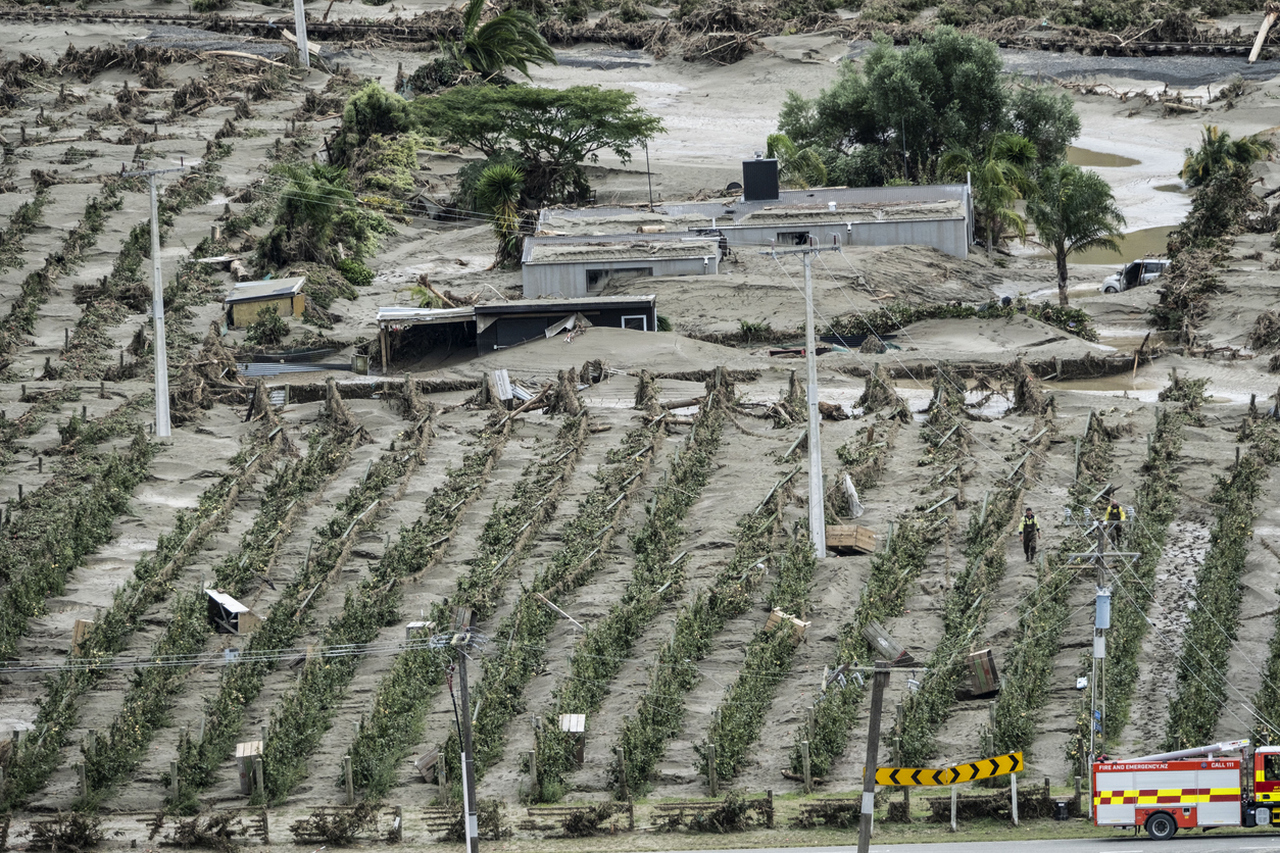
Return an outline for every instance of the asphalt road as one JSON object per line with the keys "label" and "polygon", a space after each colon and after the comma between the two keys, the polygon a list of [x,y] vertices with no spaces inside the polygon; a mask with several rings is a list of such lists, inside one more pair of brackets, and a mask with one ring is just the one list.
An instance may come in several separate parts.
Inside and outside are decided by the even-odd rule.
{"label": "asphalt road", "polygon": [[[1136,838],[1129,834],[1118,833],[1114,838],[1062,839],[1007,842],[960,842],[887,845],[872,843],[870,853],[984,853],[1238,853],[1280,853],[1280,833],[1224,835],[1189,833],[1184,830],[1167,842],[1154,842],[1144,834]],[[849,853],[856,850],[856,834],[853,834],[850,845],[845,847],[763,848],[757,850],[675,851],[671,853]]]}

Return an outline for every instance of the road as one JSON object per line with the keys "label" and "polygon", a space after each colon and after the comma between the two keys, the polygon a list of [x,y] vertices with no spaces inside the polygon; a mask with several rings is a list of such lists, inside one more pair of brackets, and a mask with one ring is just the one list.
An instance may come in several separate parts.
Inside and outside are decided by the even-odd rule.
{"label": "road", "polygon": [[[1269,853],[1280,853],[1280,834],[1238,835],[1193,834],[1184,832],[1167,842],[1152,842],[1145,834],[1136,838],[1131,835],[1119,834],[1113,838],[1030,840],[1009,842],[960,842],[905,844],[871,844],[871,853],[974,853],[981,847],[981,853]],[[852,853],[856,848],[856,833],[852,833],[850,846],[837,847],[761,848],[754,850],[676,851],[671,853]]]}

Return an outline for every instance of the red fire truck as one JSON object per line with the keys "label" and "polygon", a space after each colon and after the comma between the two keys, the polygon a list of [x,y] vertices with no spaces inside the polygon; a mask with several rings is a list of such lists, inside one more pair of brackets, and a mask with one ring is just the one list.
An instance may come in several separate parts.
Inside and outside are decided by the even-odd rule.
{"label": "red fire truck", "polygon": [[1251,791],[1242,772],[1244,757],[1223,755],[1248,749],[1248,739],[1122,760],[1103,758],[1092,764],[1093,824],[1126,828],[1142,826],[1154,840],[1168,840],[1181,828],[1280,826],[1280,745],[1258,747],[1253,753],[1253,779]]}

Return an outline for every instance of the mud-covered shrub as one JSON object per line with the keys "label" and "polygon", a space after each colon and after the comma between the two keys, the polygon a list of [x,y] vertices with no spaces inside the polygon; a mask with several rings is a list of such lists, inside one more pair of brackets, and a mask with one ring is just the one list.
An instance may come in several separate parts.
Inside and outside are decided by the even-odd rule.
{"label": "mud-covered shrub", "polygon": [[246,341],[250,344],[256,346],[278,346],[289,333],[289,326],[279,314],[277,306],[273,304],[267,304],[257,312],[256,320],[249,324],[246,330]]}

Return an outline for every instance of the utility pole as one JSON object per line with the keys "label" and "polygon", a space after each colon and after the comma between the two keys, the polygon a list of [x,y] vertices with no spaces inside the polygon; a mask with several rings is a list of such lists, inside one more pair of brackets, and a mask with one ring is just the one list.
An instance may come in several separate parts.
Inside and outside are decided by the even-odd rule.
{"label": "utility pole", "polygon": [[864,770],[858,845],[858,853],[868,853],[871,836],[874,813],[874,799],[884,691],[890,676],[889,661],[876,661],[873,680],[869,720],[866,765]]}
{"label": "utility pole", "polygon": [[151,252],[153,279],[153,293],[152,310],[155,340],[154,345],[155,379],[155,435],[159,438],[169,437],[171,433],[169,401],[166,341],[160,255],[160,242],[156,175],[185,171],[185,166],[177,168],[158,169],[129,172],[122,171],[122,177],[144,176],[148,178],[150,197],[151,229]]}
{"label": "utility pole", "polygon": [[460,735],[462,751],[463,782],[463,812],[467,849],[467,853],[479,853],[478,840],[478,819],[475,795],[475,780],[472,743],[471,712],[467,679],[467,656],[466,652],[470,642],[469,631],[456,635],[453,642],[458,648],[459,669],[462,710],[460,718]]}
{"label": "utility pole", "polygon": [[[1099,745],[1105,745],[1106,722],[1105,705],[1105,680],[1106,634],[1110,627],[1111,590],[1107,582],[1107,559],[1112,558],[1130,562],[1140,557],[1140,552],[1108,551],[1110,531],[1116,523],[1093,519],[1087,513],[1083,523],[1093,522],[1088,533],[1097,533],[1092,551],[1068,554],[1068,567],[1082,568],[1092,565],[1096,570],[1095,623],[1090,683],[1089,748],[1084,770],[1086,775],[1096,756]],[[1109,491],[1109,485],[1095,499]],[[1075,520],[1068,517],[1068,524]],[[1089,807],[1091,814],[1092,806],[1091,799]]]}
{"label": "utility pole", "polygon": [[300,61],[303,67],[309,69],[309,49],[306,26],[304,0],[294,0],[295,30]]}
{"label": "utility pole", "polygon": [[812,244],[801,249],[778,251],[774,249],[761,254],[770,254],[776,259],[779,254],[802,254],[804,263],[806,332],[806,347],[809,463],[809,533],[817,559],[826,557],[825,516],[825,499],[821,463],[820,424],[816,362],[816,336],[815,331],[811,260],[814,253],[825,251],[841,251],[839,244],[820,248]]}

